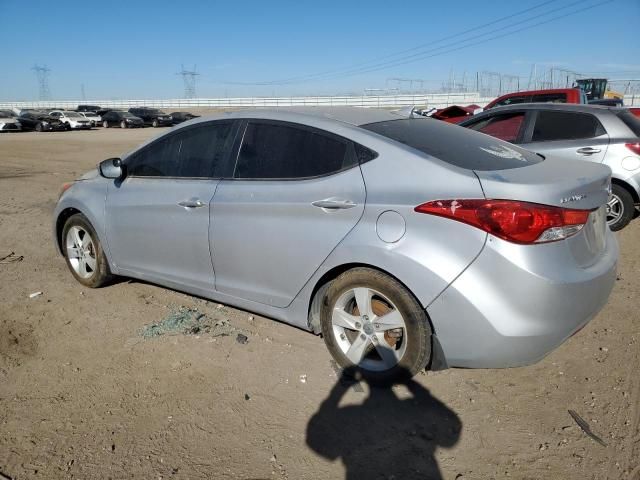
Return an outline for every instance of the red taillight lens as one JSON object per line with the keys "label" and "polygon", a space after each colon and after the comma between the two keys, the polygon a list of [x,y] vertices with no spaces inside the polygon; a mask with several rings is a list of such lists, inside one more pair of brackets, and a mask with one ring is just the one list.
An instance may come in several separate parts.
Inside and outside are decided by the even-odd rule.
{"label": "red taillight lens", "polygon": [[638,155],[640,155],[640,142],[635,142],[637,143],[626,143],[625,146],[635,154]]}
{"label": "red taillight lens", "polygon": [[526,202],[506,200],[466,199],[468,200],[442,200],[432,201],[415,207],[415,212],[430,214],[452,219],[474,226],[505,240],[522,244],[539,243],[560,240],[578,232],[587,221],[590,211],[586,210],[573,210]]}

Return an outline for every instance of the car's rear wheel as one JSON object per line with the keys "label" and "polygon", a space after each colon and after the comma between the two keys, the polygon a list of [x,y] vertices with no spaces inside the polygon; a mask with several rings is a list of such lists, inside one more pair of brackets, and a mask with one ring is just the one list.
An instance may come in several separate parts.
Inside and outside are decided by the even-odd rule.
{"label": "car's rear wheel", "polygon": [[327,291],[326,298],[321,311],[321,325],[324,341],[331,354],[346,371],[359,375],[374,383],[384,384],[409,378],[425,368],[431,356],[431,329],[425,312],[410,292],[397,280],[379,271],[368,268],[355,268],[342,274],[334,280]]}
{"label": "car's rear wheel", "polygon": [[127,127],[127,125],[125,121],[123,119],[120,124],[120,126],[122,129],[126,129]]}
{"label": "car's rear wheel", "polygon": [[617,231],[622,229],[630,222],[633,217],[635,207],[633,198],[628,190],[621,186],[614,184],[612,187],[612,191],[607,206],[607,223],[612,231]]}
{"label": "car's rear wheel", "polygon": [[108,128],[109,126],[108,122],[106,120],[104,121],[103,122],[103,126],[104,128]]}
{"label": "car's rear wheel", "polygon": [[41,123],[37,123],[35,127],[35,129],[37,132],[41,132],[43,131],[43,127]]}
{"label": "car's rear wheel", "polygon": [[154,119],[152,123],[152,125],[155,129],[156,128],[160,125],[159,124],[157,119]]}
{"label": "car's rear wheel", "polygon": [[96,288],[104,285],[111,277],[108,264],[95,230],[85,216],[81,214],[74,214],[66,221],[62,233],[62,248],[68,267],[78,282],[90,288]]}

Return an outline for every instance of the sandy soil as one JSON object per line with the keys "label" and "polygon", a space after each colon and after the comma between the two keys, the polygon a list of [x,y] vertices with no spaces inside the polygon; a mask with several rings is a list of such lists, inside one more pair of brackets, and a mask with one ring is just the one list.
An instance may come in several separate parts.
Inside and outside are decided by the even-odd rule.
{"label": "sandy soil", "polygon": [[[61,184],[76,177],[103,159],[129,150],[159,130],[98,129],[87,132],[0,134],[0,258],[12,252],[24,260],[0,264],[0,479],[113,478],[226,478],[311,479],[348,478],[438,478],[437,468],[444,479],[640,479],[640,281],[640,220],[617,235],[621,246],[619,277],[607,307],[583,330],[537,365],[509,370],[454,370],[418,375],[413,383],[387,392],[341,382],[320,337],[255,315],[145,283],[127,280],[93,291],[75,282],[53,247],[50,229],[51,215]],[[182,306],[197,309],[212,320],[224,320],[249,338],[246,344],[237,343],[235,334],[215,337],[209,333],[142,338],[142,327],[159,321]],[[608,446],[603,446],[587,436],[567,413],[575,409]]]}

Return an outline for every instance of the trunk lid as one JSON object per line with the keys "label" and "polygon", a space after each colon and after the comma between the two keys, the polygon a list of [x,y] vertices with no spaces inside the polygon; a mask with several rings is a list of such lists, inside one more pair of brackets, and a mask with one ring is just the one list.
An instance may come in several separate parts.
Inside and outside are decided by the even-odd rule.
{"label": "trunk lid", "polygon": [[596,209],[607,203],[610,190],[610,168],[604,165],[584,161],[558,160],[549,158],[542,162],[505,170],[495,170],[475,171],[483,189],[486,198],[491,199],[517,200],[556,206],[569,209],[592,210]]}

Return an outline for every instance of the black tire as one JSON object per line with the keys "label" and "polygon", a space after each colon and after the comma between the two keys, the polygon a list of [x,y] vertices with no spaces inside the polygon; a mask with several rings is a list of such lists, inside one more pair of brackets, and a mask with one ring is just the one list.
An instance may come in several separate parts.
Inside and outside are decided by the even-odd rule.
{"label": "black tire", "polygon": [[152,125],[155,129],[156,128],[159,126],[159,123],[157,119],[154,119],[152,123]]}
{"label": "black tire", "polygon": [[123,119],[120,123],[120,128],[125,129],[127,128],[127,125],[125,121]]}
{"label": "black tire", "polygon": [[617,198],[622,211],[617,219],[609,223],[609,226],[612,231],[617,231],[627,226],[634,216],[635,206],[633,198],[631,194],[627,189],[620,185],[614,184],[612,187],[612,197]]}
{"label": "black tire", "polygon": [[108,121],[104,120],[106,121],[103,121],[103,127],[105,128],[109,128],[109,124]]}
{"label": "black tire", "polygon": [[[343,273],[333,281],[328,289],[321,310],[321,329],[324,341],[330,353],[347,374],[357,378],[362,377],[371,383],[377,385],[386,385],[408,379],[424,369],[431,358],[431,336],[432,332],[428,319],[424,310],[414,297],[400,282],[386,274],[370,268],[358,267]],[[401,341],[407,341],[404,353],[395,366],[385,370],[374,370],[365,368],[350,361],[339,345],[333,329],[332,314],[337,302],[344,294],[357,287],[365,287],[380,293],[392,303],[402,316],[405,324],[405,330]]]}
{"label": "black tire", "polygon": [[[113,278],[107,260],[97,235],[91,224],[83,214],[78,213],[73,215],[67,219],[62,231],[61,243],[62,249],[68,268],[79,283],[91,288],[97,288],[103,286]],[[83,277],[77,273],[73,266],[69,255],[67,243],[67,238],[69,231],[74,227],[79,227],[90,236],[93,247],[91,256],[95,261],[96,266],[89,277]]]}
{"label": "black tire", "polygon": [[65,123],[64,126],[65,126],[65,130],[70,131],[71,129],[71,127],[69,123]]}
{"label": "black tire", "polygon": [[35,127],[35,129],[37,132],[41,132],[43,131],[43,127],[41,123],[37,123]]}

